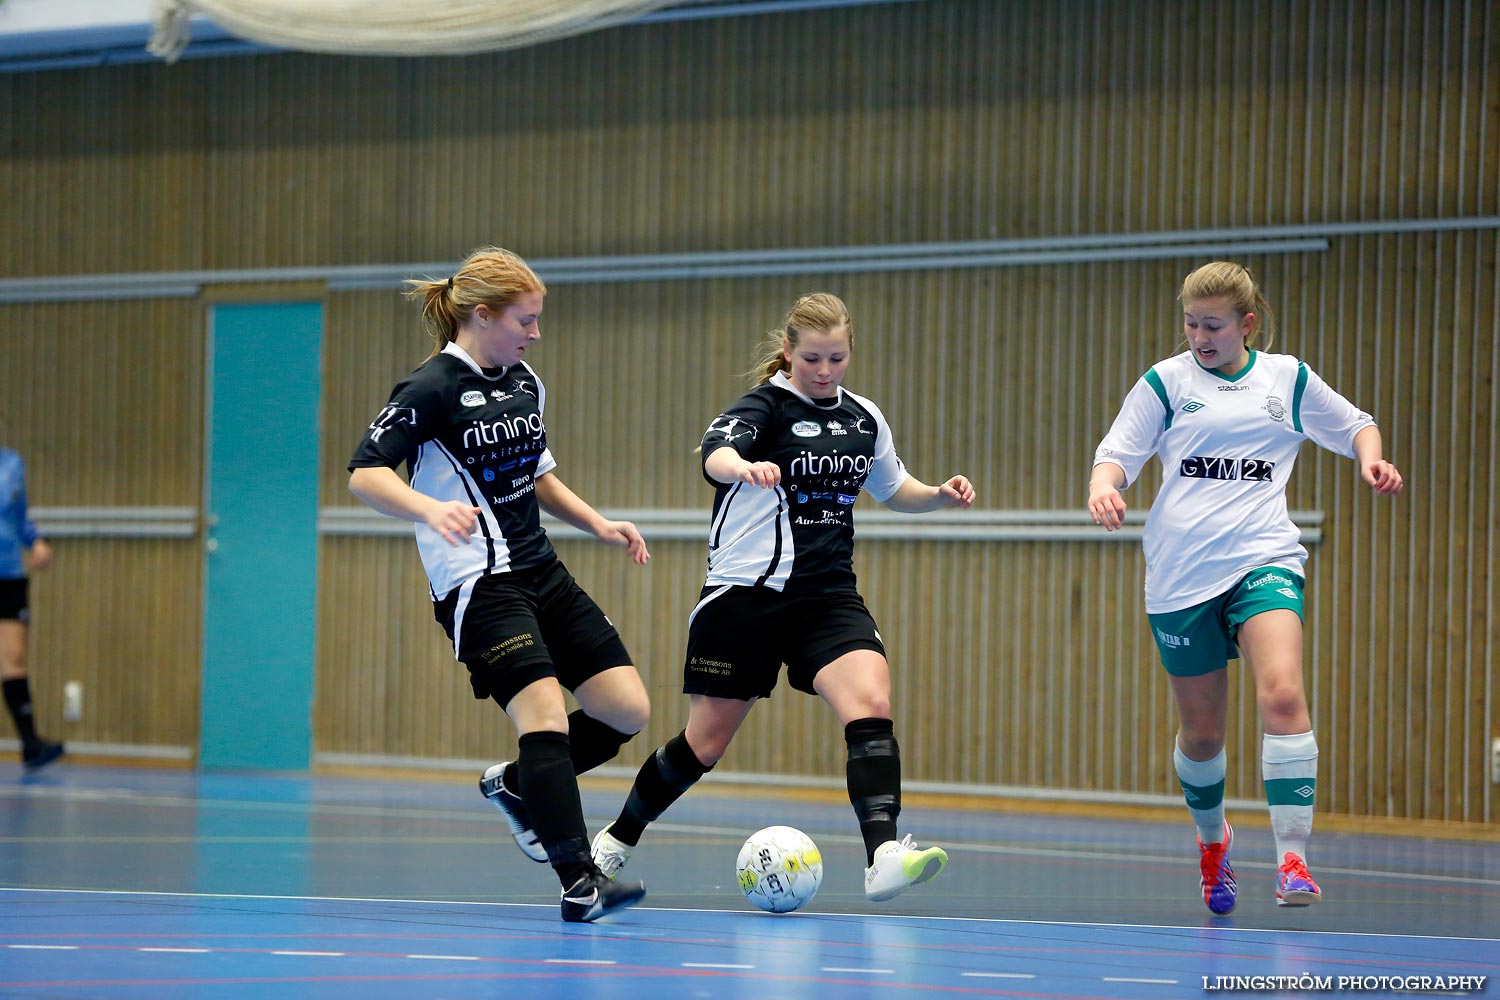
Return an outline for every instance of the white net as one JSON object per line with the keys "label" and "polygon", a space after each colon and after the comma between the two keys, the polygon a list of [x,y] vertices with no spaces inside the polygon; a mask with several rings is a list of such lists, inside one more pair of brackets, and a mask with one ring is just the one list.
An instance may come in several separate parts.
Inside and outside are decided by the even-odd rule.
{"label": "white net", "polygon": [[189,17],[198,12],[208,17],[220,27],[243,38],[286,49],[341,54],[414,56],[475,53],[523,46],[626,22],[650,11],[680,4],[682,0],[156,0],[154,32],[147,50],[173,62],[190,41]]}

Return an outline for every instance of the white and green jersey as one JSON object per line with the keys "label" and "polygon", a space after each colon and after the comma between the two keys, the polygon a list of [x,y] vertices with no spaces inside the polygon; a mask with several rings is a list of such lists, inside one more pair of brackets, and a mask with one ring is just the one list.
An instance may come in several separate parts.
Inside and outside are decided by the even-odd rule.
{"label": "white and green jersey", "polygon": [[1160,455],[1164,480],[1148,514],[1144,534],[1146,612],[1161,613],[1188,608],[1224,593],[1253,568],[1274,564],[1302,573],[1307,554],[1287,510],[1286,487],[1302,440],[1309,438],[1326,449],[1352,458],[1355,434],[1375,421],[1333,390],[1296,357],[1250,351],[1248,365],[1233,377],[1201,366],[1189,351],[1155,364],[1130,390],[1114,423],[1096,451],[1094,465],[1111,462],[1123,468],[1129,485],[1154,453]]}

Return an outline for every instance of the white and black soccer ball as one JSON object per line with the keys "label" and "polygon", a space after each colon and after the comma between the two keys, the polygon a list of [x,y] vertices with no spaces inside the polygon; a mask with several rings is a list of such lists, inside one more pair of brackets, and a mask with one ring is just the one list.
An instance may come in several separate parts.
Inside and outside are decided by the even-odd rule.
{"label": "white and black soccer ball", "polygon": [[737,859],[738,884],[746,898],[760,909],[777,913],[793,912],[813,899],[821,883],[823,872],[821,854],[812,840],[800,830],[786,826],[771,826],[756,832],[743,845]]}

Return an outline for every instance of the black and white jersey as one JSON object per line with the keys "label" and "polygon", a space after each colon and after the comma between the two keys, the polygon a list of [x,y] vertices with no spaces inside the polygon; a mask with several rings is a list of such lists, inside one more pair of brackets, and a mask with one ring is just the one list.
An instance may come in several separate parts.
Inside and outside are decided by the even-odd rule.
{"label": "black and white jersey", "polygon": [[485,369],[451,342],[399,384],[371,424],[348,468],[406,466],[412,488],[442,501],[455,500],[481,508],[478,528],[467,545],[452,546],[422,521],[415,524],[416,541],[435,597],[441,597],[468,579],[532,567],[556,558],[541,524],[534,480],[557,466],[547,446],[543,415],[546,393],[538,376],[524,361],[504,369]]}
{"label": "black and white jersey", "polygon": [[890,428],[876,404],[842,388],[826,405],[798,392],[784,373],[778,373],[715,418],[703,437],[702,459],[721,447],[732,447],[749,462],[773,461],[781,470],[781,485],[770,490],[742,483],[722,484],[703,474],[717,488],[709,537],[710,555],[706,585],[764,586],[776,591],[854,590],[852,508],[862,488],[880,502],[889,499],[909,476],[895,451]]}

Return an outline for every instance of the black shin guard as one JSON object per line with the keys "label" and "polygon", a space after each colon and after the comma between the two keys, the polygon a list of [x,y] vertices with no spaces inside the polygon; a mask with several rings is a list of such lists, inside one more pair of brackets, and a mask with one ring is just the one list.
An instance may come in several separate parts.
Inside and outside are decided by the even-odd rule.
{"label": "black shin guard", "polygon": [[28,679],[24,677],[4,680],[2,687],[5,703],[13,719],[24,750],[28,750],[38,742],[34,721],[33,711]]}
{"label": "black shin guard", "polygon": [[629,846],[635,846],[647,825],[656,819],[696,782],[712,769],[712,765],[706,766],[699,761],[686,740],[684,731],[671,739],[647,758],[639,772],[620,815],[610,829],[611,835]]}
{"label": "black shin guard", "polygon": [[848,758],[846,773],[849,798],[858,818],[867,853],[867,865],[872,863],[875,849],[885,842],[896,839],[897,821],[901,807],[899,746],[894,736],[893,723],[888,719],[865,718],[853,721],[845,727]]}
{"label": "black shin guard", "polygon": [[621,733],[610,726],[587,715],[582,709],[571,712],[568,718],[572,761],[575,775],[581,775],[611,760],[618,754],[621,747],[633,737],[633,733]]}
{"label": "black shin guard", "polygon": [[570,757],[569,734],[549,731],[526,733],[520,737],[517,765],[519,791],[525,803],[532,826],[563,886],[570,886],[591,869],[590,850],[576,779]]}

